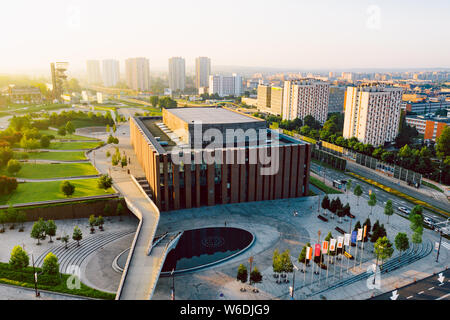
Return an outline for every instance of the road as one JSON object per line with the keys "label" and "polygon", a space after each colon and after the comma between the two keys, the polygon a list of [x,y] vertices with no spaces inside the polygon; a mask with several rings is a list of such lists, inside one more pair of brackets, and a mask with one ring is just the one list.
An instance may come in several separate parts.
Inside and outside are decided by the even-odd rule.
{"label": "road", "polygon": [[[363,190],[363,194],[361,197],[360,201],[368,201],[369,197],[369,190],[376,194],[377,202],[383,206],[388,201],[386,200],[391,200],[396,213],[402,216],[407,217],[396,208],[400,207],[404,207],[410,209],[411,211],[414,206],[415,205],[401,198],[395,196],[387,192],[365,182],[357,179],[342,172],[321,166],[313,161],[311,164],[311,170],[323,177],[324,173],[328,184],[329,184],[334,180],[352,180],[352,190],[356,184],[359,184]],[[425,208],[424,208],[423,212],[423,216],[431,218],[437,222],[444,222],[446,219],[439,215]]]}
{"label": "road", "polygon": [[450,300],[450,268],[429,277],[423,279],[417,282],[375,297],[369,300]]}

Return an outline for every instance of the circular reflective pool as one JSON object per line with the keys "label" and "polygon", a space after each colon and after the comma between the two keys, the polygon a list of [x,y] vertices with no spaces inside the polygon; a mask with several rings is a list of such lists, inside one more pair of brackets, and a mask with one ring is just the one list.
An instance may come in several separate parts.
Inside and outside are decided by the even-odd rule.
{"label": "circular reflective pool", "polygon": [[247,248],[253,243],[254,237],[251,233],[245,230],[231,227],[213,227],[190,230],[186,230],[180,238],[176,247],[169,252],[162,268],[161,276],[169,275],[173,269],[177,273],[191,271],[223,261],[232,257],[240,253]]}

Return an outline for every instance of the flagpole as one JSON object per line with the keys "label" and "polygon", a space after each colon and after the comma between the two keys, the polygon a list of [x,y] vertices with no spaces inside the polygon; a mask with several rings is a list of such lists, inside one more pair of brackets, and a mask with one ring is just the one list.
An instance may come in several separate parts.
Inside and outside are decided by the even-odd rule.
{"label": "flagpole", "polygon": [[[352,222],[350,218],[349,231],[349,232],[351,238],[351,228]],[[349,264],[350,258],[348,258],[347,269],[347,275],[349,272]],[[349,253],[351,256],[351,240],[350,238],[349,246]]]}
{"label": "flagpole", "polygon": [[355,256],[354,269],[356,269],[357,256],[358,248],[358,244],[357,246],[358,241],[356,238],[356,243]]}
{"label": "flagpole", "polygon": [[327,260],[328,258],[327,266],[326,281],[327,285],[328,283],[328,278],[329,266],[330,265],[329,261],[330,263],[329,254],[327,254]]}
{"label": "flagpole", "polygon": [[364,249],[364,238],[363,236],[362,243],[362,247],[360,255],[360,269],[362,265],[363,247]]}
{"label": "flagpole", "polygon": [[319,279],[318,286],[320,287],[321,278],[321,274],[322,266],[321,268],[322,263],[322,259],[323,253],[321,252],[320,251],[319,267]]}
{"label": "flagpole", "polygon": [[315,264],[314,266],[315,251],[315,247],[314,245],[314,249],[312,253],[312,265],[311,280],[311,285],[312,287],[313,280],[314,270]]}
{"label": "flagpole", "polygon": [[344,244],[342,248],[341,247],[340,262],[340,274],[339,279],[343,278],[342,277],[342,255],[343,257],[342,252],[344,248]]}

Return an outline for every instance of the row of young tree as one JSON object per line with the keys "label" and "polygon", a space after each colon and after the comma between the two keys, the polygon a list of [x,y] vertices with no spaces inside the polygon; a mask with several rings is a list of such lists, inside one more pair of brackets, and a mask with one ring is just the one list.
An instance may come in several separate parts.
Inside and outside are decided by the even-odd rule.
{"label": "row of young tree", "polygon": [[[30,263],[30,259],[28,254],[21,246],[17,245],[13,249],[10,256],[9,265],[10,268],[15,271],[21,271],[28,267]],[[51,276],[55,277],[59,276],[59,265],[58,258],[50,251],[45,257],[43,261],[42,268],[42,274],[45,279],[45,276]]]}

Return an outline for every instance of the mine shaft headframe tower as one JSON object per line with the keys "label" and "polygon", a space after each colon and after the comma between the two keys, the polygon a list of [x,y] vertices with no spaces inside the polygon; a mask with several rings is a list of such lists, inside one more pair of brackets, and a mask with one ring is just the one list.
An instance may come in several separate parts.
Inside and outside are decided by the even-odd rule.
{"label": "mine shaft headframe tower", "polygon": [[68,68],[69,63],[67,62],[53,62],[55,63],[51,63],[51,69],[52,83],[53,89],[52,91],[53,95],[53,99],[58,99],[58,101],[63,93],[63,84],[64,82],[67,78],[66,72]]}

